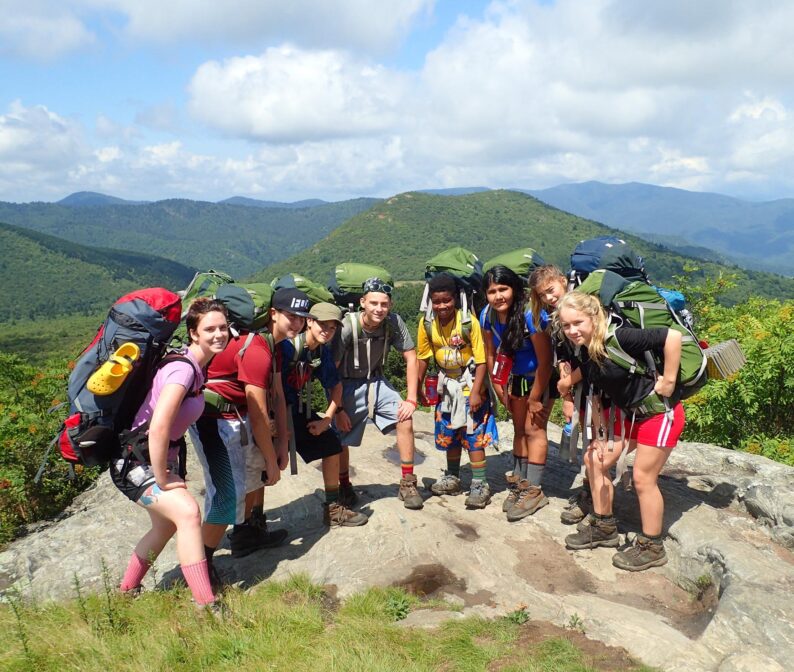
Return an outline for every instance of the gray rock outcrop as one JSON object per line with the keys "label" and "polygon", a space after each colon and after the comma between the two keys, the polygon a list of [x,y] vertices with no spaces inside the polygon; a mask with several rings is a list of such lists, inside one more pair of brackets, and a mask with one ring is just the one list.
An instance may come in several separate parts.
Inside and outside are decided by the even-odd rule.
{"label": "gray rock outcrop", "polygon": [[[466,511],[462,497],[427,497],[423,511],[407,511],[395,497],[400,466],[393,440],[368,428],[363,447],[351,450],[352,480],[361,497],[361,509],[372,516],[368,526],[327,530],[321,523],[322,481],[318,466],[301,464],[299,477],[286,476],[265,495],[270,525],[289,529],[291,535],[284,546],[232,561],[225,541],[215,563],[226,580],[251,588],[265,579],[305,573],[318,583],[333,586],[340,598],[371,586],[399,585],[418,594],[440,598],[461,606],[463,614],[502,615],[524,604],[532,619],[583,629],[588,637],[626,649],[634,657],[664,670],[729,672],[788,669],[794,656],[794,469],[758,457],[702,444],[683,444],[674,450],[660,481],[665,500],[668,565],[632,575],[613,568],[610,549],[574,552],[565,550],[563,538],[573,530],[558,521],[572,487],[581,479],[576,468],[559,460],[552,445],[543,487],[551,502],[532,517],[510,524],[501,513],[509,451],[488,456],[488,474],[495,500],[483,511]],[[60,520],[44,524],[0,553],[0,590],[13,586],[39,600],[73,596],[75,575],[84,589],[100,589],[103,563],[117,580],[133,547],[147,527],[147,514],[124,499],[105,476],[78,499]],[[442,471],[445,458],[433,445],[431,416],[420,412],[416,417],[417,447],[416,473],[427,487]],[[173,544],[167,545],[145,586],[168,585],[180,576]],[[639,519],[634,492],[620,490],[615,504],[623,532],[638,532]],[[189,476],[190,488],[201,502],[202,483],[199,465],[192,463]],[[511,428],[500,423],[503,446],[510,446]],[[410,616],[413,625],[430,625],[419,612]],[[552,427],[550,437],[557,440],[560,432]]]}

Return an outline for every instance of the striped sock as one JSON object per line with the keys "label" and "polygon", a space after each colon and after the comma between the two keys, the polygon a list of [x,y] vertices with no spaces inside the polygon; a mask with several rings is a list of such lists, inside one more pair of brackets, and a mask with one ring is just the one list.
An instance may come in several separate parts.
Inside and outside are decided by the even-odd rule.
{"label": "striped sock", "polygon": [[212,590],[209,577],[207,560],[205,559],[197,563],[189,565],[181,565],[182,572],[195,601],[198,605],[205,605],[214,602],[215,598]]}
{"label": "striped sock", "polygon": [[414,464],[413,461],[406,462],[401,460],[401,469],[403,478],[408,475],[413,473]]}
{"label": "striped sock", "polygon": [[147,560],[140,558],[134,551],[131,556],[120,586],[122,592],[133,590],[139,587],[143,578],[152,564]]}
{"label": "striped sock", "polygon": [[540,487],[545,464],[546,463],[540,463],[528,462],[527,469],[527,480],[529,481],[530,485]]}
{"label": "striped sock", "polygon": [[339,497],[339,491],[340,489],[338,485],[333,486],[325,486],[325,500],[326,504],[330,504],[338,501]]}
{"label": "striped sock", "polygon": [[[483,452],[479,458],[472,458],[470,454],[470,466],[472,473],[472,480],[479,480],[486,482],[486,459]],[[476,452],[481,453],[481,450]]]}
{"label": "striped sock", "polygon": [[457,450],[455,451],[447,451],[446,457],[447,461],[447,472],[455,477],[459,477],[460,474],[461,450]]}
{"label": "striped sock", "polygon": [[343,471],[345,472],[340,472],[339,477],[339,482],[340,486],[348,486],[351,484],[349,476],[349,471]]}

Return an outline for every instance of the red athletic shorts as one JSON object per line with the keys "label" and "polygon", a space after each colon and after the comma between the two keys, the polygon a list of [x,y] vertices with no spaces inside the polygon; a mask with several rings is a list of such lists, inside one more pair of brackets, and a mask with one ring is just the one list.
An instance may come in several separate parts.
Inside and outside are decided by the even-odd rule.
{"label": "red athletic shorts", "polygon": [[[672,448],[676,446],[685,425],[685,413],[680,401],[673,409],[673,418],[671,423],[665,414],[659,414],[647,418],[635,419],[633,429],[631,429],[631,416],[623,418],[624,426],[624,435],[628,438],[637,440],[638,444]],[[620,409],[615,408],[614,435],[617,440],[620,436],[620,423],[623,415]],[[603,412],[605,423],[608,425],[610,410],[606,408]]]}

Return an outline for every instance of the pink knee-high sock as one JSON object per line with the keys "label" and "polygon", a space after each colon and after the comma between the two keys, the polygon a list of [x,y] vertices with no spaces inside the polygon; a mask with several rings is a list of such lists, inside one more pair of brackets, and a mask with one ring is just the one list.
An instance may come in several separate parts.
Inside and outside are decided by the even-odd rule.
{"label": "pink knee-high sock", "polygon": [[133,552],[130,559],[119,589],[123,592],[133,590],[139,587],[143,578],[152,564],[147,560],[140,558],[137,553]]}
{"label": "pink knee-high sock", "polygon": [[215,598],[211,587],[206,559],[197,563],[189,565],[181,565],[182,572],[191,591],[194,599],[197,604],[202,605],[214,602]]}

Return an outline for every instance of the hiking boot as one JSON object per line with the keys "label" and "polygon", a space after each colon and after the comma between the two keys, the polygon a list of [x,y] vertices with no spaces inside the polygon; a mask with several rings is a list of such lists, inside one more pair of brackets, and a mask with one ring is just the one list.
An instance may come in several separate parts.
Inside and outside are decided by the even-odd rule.
{"label": "hiking boot", "polygon": [[339,504],[340,504],[347,508],[352,508],[358,501],[358,497],[351,483],[340,484],[338,499]]}
{"label": "hiking boot", "polygon": [[265,513],[263,511],[253,510],[250,517],[247,522],[252,526],[267,532],[267,522]]}
{"label": "hiking boot", "polygon": [[503,503],[502,510],[503,512],[507,512],[516,502],[518,498],[518,484],[520,480],[520,476],[511,472],[506,472],[506,480],[508,492],[507,496]]}
{"label": "hiking boot", "polygon": [[361,526],[366,524],[369,519],[366,515],[352,511],[338,502],[333,502],[329,504],[324,504],[323,521],[324,525],[330,527]]}
{"label": "hiking boot", "polygon": [[459,477],[453,475],[446,471],[443,476],[429,487],[434,495],[457,495],[461,493],[462,489]]}
{"label": "hiking boot", "polygon": [[566,536],[565,541],[566,547],[573,550],[593,549],[600,546],[613,548],[619,546],[619,541],[615,517],[600,520],[591,514],[584,519],[577,527],[580,531],[574,534]]}
{"label": "hiking boot", "polygon": [[423,508],[423,500],[417,489],[417,479],[415,474],[407,474],[401,479],[400,483],[398,496],[404,503],[405,508],[416,510]]}
{"label": "hiking boot", "polygon": [[473,509],[484,509],[491,500],[491,494],[489,484],[479,479],[474,479],[471,483],[470,491],[465,501],[466,508]]}
{"label": "hiking boot", "polygon": [[287,537],[287,530],[281,529],[270,531],[266,531],[249,524],[237,525],[228,536],[230,543],[232,558],[242,558],[258,550],[274,547],[280,545]]}
{"label": "hiking boot", "polygon": [[539,509],[548,504],[548,500],[539,486],[531,486],[527,480],[520,480],[518,487],[518,497],[515,503],[507,512],[507,521],[514,522],[532,514]]}
{"label": "hiking boot", "polygon": [[592,510],[592,496],[590,490],[583,487],[578,494],[570,498],[568,504],[561,514],[560,519],[563,524],[570,525],[580,523]]}
{"label": "hiking boot", "polygon": [[222,621],[226,619],[226,609],[222,602],[216,600],[206,604],[199,604],[192,600],[194,608],[199,615],[215,621]]}
{"label": "hiking boot", "polygon": [[617,552],[612,559],[613,565],[618,568],[629,571],[641,571],[654,567],[661,566],[667,563],[667,558],[662,540],[652,540],[638,533],[633,546],[624,551]]}

